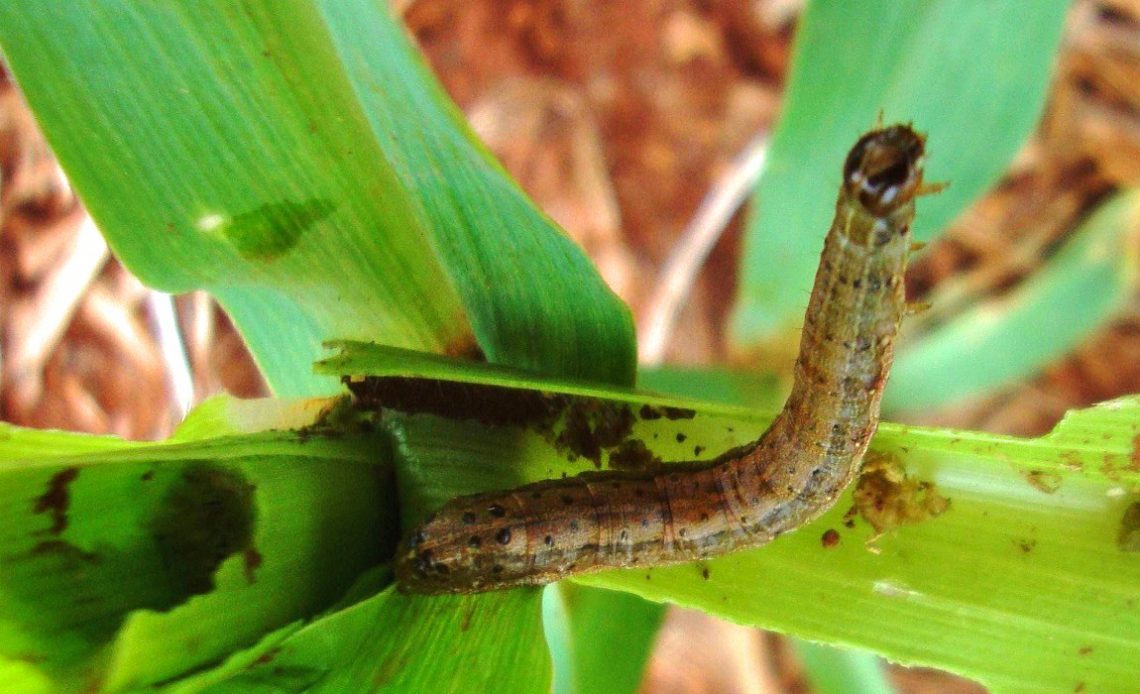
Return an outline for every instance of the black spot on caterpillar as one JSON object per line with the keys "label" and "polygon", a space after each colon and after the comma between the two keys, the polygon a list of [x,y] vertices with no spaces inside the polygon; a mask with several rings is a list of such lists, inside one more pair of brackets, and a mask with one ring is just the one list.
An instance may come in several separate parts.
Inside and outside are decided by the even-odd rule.
{"label": "black spot on caterpillar", "polygon": [[[675,463],[656,470],[609,470],[531,484],[515,489],[459,497],[445,504],[433,518],[411,532],[394,560],[397,580],[402,590],[420,593],[475,592],[551,582],[573,574],[640,565],[659,565],[703,559],[761,545],[812,520],[828,509],[854,477],[878,423],[880,400],[893,357],[893,347],[905,306],[903,282],[916,197],[923,191],[924,138],[906,125],[895,125],[867,133],[856,142],[846,159],[833,222],[825,244],[805,318],[791,395],[770,428],[754,443],[726,452],[710,463]],[[688,411],[668,412],[642,408],[641,418],[686,418]],[[495,538],[495,542],[469,543],[472,535]]]}

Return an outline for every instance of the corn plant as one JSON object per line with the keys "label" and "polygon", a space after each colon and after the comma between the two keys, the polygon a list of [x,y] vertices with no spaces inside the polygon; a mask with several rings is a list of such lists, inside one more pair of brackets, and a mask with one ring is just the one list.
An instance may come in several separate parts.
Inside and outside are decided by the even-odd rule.
{"label": "corn plant", "polygon": [[[535,392],[572,398],[591,412],[685,412],[685,417],[635,416],[626,435],[662,462],[707,457],[757,437],[773,412],[734,397],[715,373],[637,372],[630,312],[603,284],[586,256],[529,201],[470,132],[382,2],[361,0],[28,3],[0,4],[0,46],[60,161],[117,256],[147,284],[168,292],[207,289],[232,317],[275,395],[264,400],[211,399],[196,407],[168,441],[148,443],[3,426],[0,432],[0,688],[6,691],[549,691],[633,691],[666,603],[694,607],[735,621],[965,674],[999,691],[1121,691],[1134,685],[1140,642],[1136,432],[1140,401],[1129,398],[1071,414],[1047,437],[1029,439],[883,423],[872,445],[887,496],[873,497],[862,482],[821,519],[763,548],[695,565],[606,572],[543,588],[433,597],[403,595],[393,583],[390,562],[400,531],[455,495],[608,466],[619,445],[601,445],[595,456],[566,448],[564,419],[537,426],[502,414]],[[998,177],[1039,116],[1066,3],[820,2],[811,3],[799,26],[793,74],[765,175],[758,186],[732,335],[743,346],[794,339],[846,149],[877,117],[912,122],[929,135],[929,178],[953,184],[921,205],[916,235],[930,239]],[[1010,360],[1005,342],[987,343],[1002,367],[969,384],[973,393],[1034,368],[1111,310],[1127,283],[1118,255],[1075,254],[1021,311],[1048,303],[1058,290],[1095,302],[1096,312],[1075,312],[1069,333],[1029,339],[1043,349]],[[981,356],[918,344],[899,356],[895,410],[951,397]],[[1134,197],[1124,195],[1090,217],[1077,239],[1117,239]],[[383,409],[346,396],[345,379],[408,396]],[[1035,321],[1013,313],[997,336],[1025,335]],[[876,497],[896,513],[873,515]],[[940,339],[965,345],[950,327]]]}

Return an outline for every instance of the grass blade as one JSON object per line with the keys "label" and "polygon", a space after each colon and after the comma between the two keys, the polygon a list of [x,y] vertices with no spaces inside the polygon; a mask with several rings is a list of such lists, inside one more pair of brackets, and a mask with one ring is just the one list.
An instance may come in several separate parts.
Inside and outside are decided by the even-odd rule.
{"label": "grass blade", "polygon": [[[929,136],[927,180],[952,182],[948,190],[920,201],[914,232],[917,239],[929,239],[997,179],[1038,119],[1068,2],[1053,0],[1027,5],[1016,0],[967,4],[950,0],[877,0],[855,3],[821,0],[810,3],[799,24],[792,72],[780,122],[773,136],[767,167],[757,187],[743,250],[740,285],[732,320],[732,339],[740,350],[794,344],[817,262],[820,243],[832,217],[841,161],[856,136],[872,127],[880,113],[887,122],[910,122]],[[1010,26],[1018,27],[1018,41],[1009,41]]]}
{"label": "grass blade", "polygon": [[1140,193],[1133,191],[1112,198],[1092,213],[1048,262],[1009,294],[960,313],[946,323],[901,344],[884,398],[884,410],[929,409],[966,397],[983,395],[996,387],[1031,374],[1068,351],[1131,301],[1136,285],[1135,225],[1140,207]]}

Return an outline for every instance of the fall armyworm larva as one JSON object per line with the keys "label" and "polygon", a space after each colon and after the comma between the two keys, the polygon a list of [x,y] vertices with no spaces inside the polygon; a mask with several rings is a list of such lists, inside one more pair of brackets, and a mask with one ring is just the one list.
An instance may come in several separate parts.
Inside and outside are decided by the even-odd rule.
{"label": "fall armyworm larva", "polygon": [[475,592],[551,582],[573,574],[633,566],[652,566],[703,559],[761,545],[816,518],[829,508],[854,477],[878,423],[881,396],[893,357],[893,346],[905,308],[904,277],[916,196],[922,192],[924,138],[906,125],[894,125],[864,134],[847,155],[834,218],[825,243],[803,327],[791,394],[773,424],[757,441],[724,454],[711,463],[669,464],[651,472],[618,471],[590,472],[571,478],[538,482],[512,489],[455,498],[409,535],[397,551],[395,569],[401,589],[418,593]]}

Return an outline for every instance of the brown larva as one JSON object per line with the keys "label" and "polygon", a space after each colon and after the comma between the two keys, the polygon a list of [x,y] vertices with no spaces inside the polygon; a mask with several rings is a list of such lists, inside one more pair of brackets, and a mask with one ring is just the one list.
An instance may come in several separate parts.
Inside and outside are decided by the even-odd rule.
{"label": "brown larva", "polygon": [[634,566],[661,565],[707,558],[763,544],[820,516],[852,480],[878,423],[880,400],[893,356],[893,346],[905,307],[903,282],[916,196],[922,191],[924,138],[907,126],[895,125],[862,135],[847,156],[833,223],[826,239],[804,323],[791,396],[769,429],[755,443],[725,453],[711,463],[669,464],[654,472],[605,471],[453,499],[409,535],[396,554],[396,578],[402,590],[420,593],[473,592],[552,582],[572,574]]}

